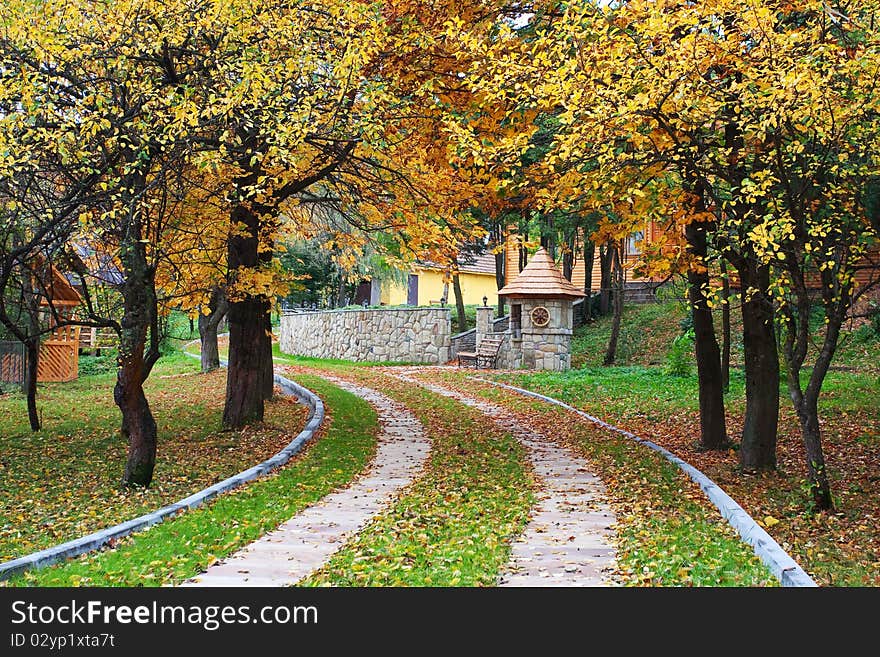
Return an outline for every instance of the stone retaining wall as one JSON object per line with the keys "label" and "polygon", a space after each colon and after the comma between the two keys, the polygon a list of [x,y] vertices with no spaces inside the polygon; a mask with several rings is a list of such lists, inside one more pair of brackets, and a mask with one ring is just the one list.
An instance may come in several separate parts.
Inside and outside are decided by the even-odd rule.
{"label": "stone retaining wall", "polygon": [[337,310],[283,315],[281,319],[280,348],[282,352],[302,356],[359,361],[445,364],[450,358],[451,336],[451,317],[449,308],[402,308],[398,309]]}

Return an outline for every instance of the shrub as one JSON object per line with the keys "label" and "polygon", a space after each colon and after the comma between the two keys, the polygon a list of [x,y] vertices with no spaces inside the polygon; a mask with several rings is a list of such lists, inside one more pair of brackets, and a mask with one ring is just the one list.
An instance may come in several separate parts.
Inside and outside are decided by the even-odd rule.
{"label": "shrub", "polygon": [[82,355],[79,359],[79,376],[88,376],[112,373],[116,373],[116,362],[117,354],[116,350],[104,350],[100,356]]}
{"label": "shrub", "polygon": [[693,346],[694,334],[692,328],[688,330],[674,339],[666,357],[665,373],[670,376],[685,377],[690,376],[692,371],[693,357]]}

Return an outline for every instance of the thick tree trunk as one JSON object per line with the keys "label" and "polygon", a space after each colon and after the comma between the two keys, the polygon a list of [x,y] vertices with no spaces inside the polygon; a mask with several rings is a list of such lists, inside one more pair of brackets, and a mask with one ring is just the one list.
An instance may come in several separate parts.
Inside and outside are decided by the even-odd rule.
{"label": "thick tree trunk", "polygon": [[774,313],[772,302],[767,293],[769,282],[769,267],[748,261],[738,269],[743,293],[742,312],[745,373],[746,409],[740,453],[740,464],[744,472],[755,472],[775,469],[779,403],[779,361],[773,321]]}
{"label": "thick tree trunk", "polygon": [[727,268],[725,259],[721,259],[722,289],[722,342],[721,365],[722,388],[725,393],[729,391],[730,369],[731,337],[730,306],[730,283],[727,274]]}
{"label": "thick tree trunk", "polygon": [[584,291],[586,296],[582,305],[583,319],[585,323],[592,320],[592,281],[595,253],[595,244],[585,233],[584,238],[584,254],[585,276],[585,282]]}
{"label": "thick tree trunk", "polygon": [[[227,318],[229,325],[229,355],[223,424],[227,429],[239,429],[250,423],[262,421],[264,415],[265,367],[265,318],[268,311],[268,302],[261,297],[248,294],[244,292],[238,300],[231,302]],[[259,266],[258,240],[260,225],[259,212],[240,204],[232,211],[231,224],[242,229],[231,233],[228,242],[228,263],[231,281],[235,280],[240,270],[255,269]]]}
{"label": "thick tree trunk", "polygon": [[624,302],[624,286],[623,271],[619,247],[616,245],[610,248],[612,255],[611,259],[613,264],[612,268],[614,285],[613,296],[613,315],[611,333],[603,363],[606,366],[613,365],[616,359],[617,349],[621,325]]}
{"label": "thick tree trunk", "polygon": [[122,257],[125,279],[122,292],[124,313],[121,324],[117,379],[114,391],[114,400],[122,414],[122,432],[128,443],[128,455],[122,482],[124,486],[148,487],[151,483],[156,459],[157,437],[157,428],[143,389],[143,384],[152,365],[145,361],[146,335],[154,324],[155,296],[147,264],[144,246],[138,239],[140,232],[139,226],[133,225],[130,232],[136,242],[123,250]]}
{"label": "thick tree trunk", "polygon": [[466,312],[460,282],[459,276],[456,272],[452,278],[454,295],[455,299],[457,315],[458,331],[463,332],[467,330]]}
{"label": "thick tree trunk", "polygon": [[248,297],[232,304],[228,315],[229,329],[229,363],[227,375],[226,400],[223,418],[224,426],[231,429],[239,429],[251,423],[262,421],[264,416],[265,384],[265,335],[264,320],[266,312],[266,302],[258,297]]}
{"label": "thick tree trunk", "polygon": [[712,314],[707,302],[705,291],[709,285],[709,275],[705,265],[708,253],[707,248],[706,227],[704,223],[692,222],[686,226],[685,232],[690,252],[699,260],[700,271],[696,271],[693,266],[688,270],[689,296],[693,318],[695,341],[695,352],[698,374],[698,381],[701,428],[700,448],[708,450],[728,448],[725,419],[720,352],[714,329]]}
{"label": "thick tree trunk", "polygon": [[29,422],[32,431],[39,431],[41,427],[36,401],[40,343],[39,338],[35,336],[25,344],[25,368],[23,385],[22,387],[26,397]]}

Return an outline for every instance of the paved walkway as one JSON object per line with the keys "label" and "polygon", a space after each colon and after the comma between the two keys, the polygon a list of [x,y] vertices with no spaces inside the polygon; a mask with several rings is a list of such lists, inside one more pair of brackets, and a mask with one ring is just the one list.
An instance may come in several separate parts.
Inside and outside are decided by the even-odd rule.
{"label": "paved walkway", "polygon": [[430,444],[420,422],[407,409],[377,391],[328,377],[324,377],[345,389],[363,398],[376,408],[382,428],[376,453],[368,471],[346,488],[330,494],[284,523],[279,528],[230,556],[210,566],[206,572],[186,582],[181,586],[285,586],[294,584],[318,569],[354,534],[391,501],[397,492],[418,474],[430,450]]}
{"label": "paved walkway", "polygon": [[522,425],[520,420],[499,406],[469,397],[459,392],[420,380],[399,372],[397,378],[423,387],[437,394],[452,398],[477,409],[493,420],[497,426],[513,435],[528,450],[538,481],[537,502],[525,531],[513,545],[511,557],[499,580],[499,586],[602,586],[613,585],[610,575],[615,567],[615,553],[611,541],[615,519],[614,513],[604,500],[604,488],[600,480],[590,472],[587,462],[540,434]]}

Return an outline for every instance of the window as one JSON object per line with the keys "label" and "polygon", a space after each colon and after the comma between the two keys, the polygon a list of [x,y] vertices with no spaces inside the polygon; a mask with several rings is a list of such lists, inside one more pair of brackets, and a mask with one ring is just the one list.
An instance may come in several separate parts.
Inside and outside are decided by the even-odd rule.
{"label": "window", "polygon": [[644,231],[637,231],[633,233],[626,239],[624,256],[633,255],[639,255],[641,251],[637,244],[643,241],[645,236]]}

